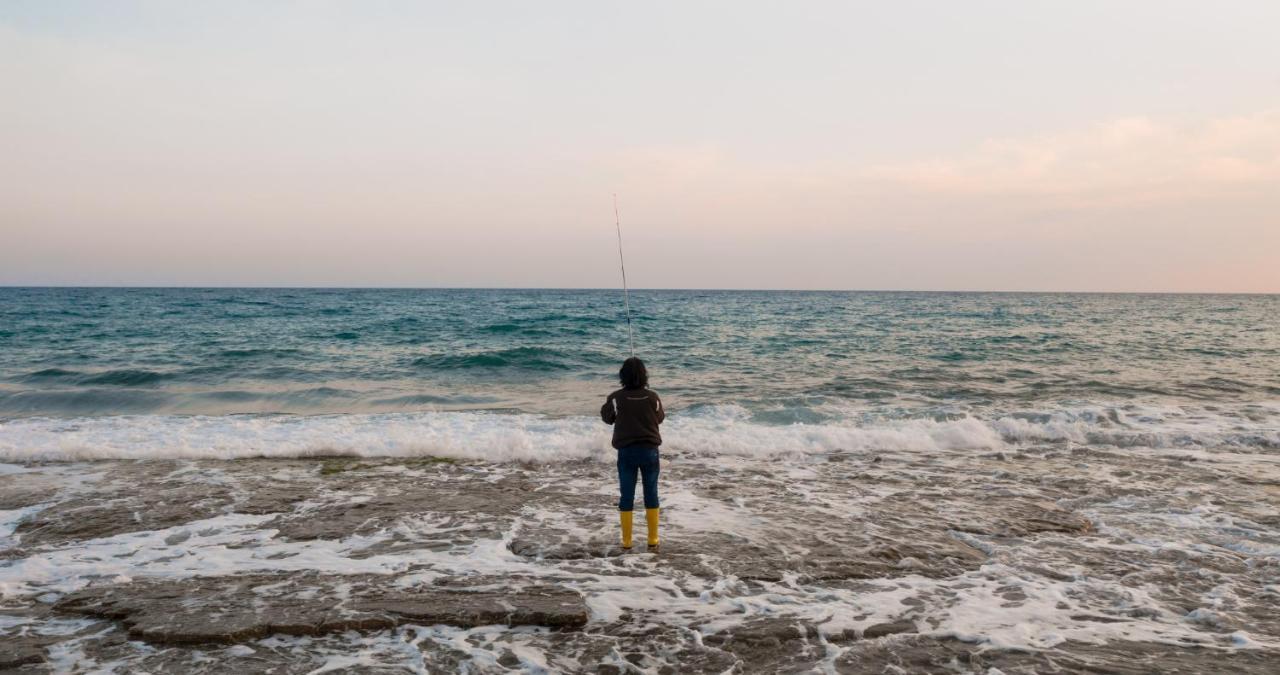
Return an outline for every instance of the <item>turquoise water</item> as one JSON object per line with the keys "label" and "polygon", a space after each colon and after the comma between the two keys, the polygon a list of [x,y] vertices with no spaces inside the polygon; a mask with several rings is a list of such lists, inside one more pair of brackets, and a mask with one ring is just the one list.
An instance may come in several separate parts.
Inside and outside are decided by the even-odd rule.
{"label": "turquoise water", "polygon": [[[1259,435],[1265,445],[1275,432],[1275,403],[1280,397],[1280,296],[668,291],[635,291],[632,296],[638,354],[650,364],[653,382],[675,414],[770,427],[800,424],[867,428],[897,420],[1019,420],[1043,426],[1059,415],[1092,424],[1153,411],[1219,434],[1217,440]],[[0,419],[45,425],[125,415],[139,425],[242,415],[271,416],[391,415],[393,419],[439,420],[444,413],[503,414],[574,420],[592,415],[627,351],[620,292],[589,290],[45,289],[0,288]],[[1162,433],[1168,429],[1152,422],[1142,433]]]}

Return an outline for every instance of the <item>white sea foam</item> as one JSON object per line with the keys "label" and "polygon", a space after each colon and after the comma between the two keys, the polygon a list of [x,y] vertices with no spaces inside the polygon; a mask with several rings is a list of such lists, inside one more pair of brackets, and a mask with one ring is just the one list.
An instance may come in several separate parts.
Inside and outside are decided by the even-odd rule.
{"label": "white sea foam", "polygon": [[[504,462],[545,462],[610,457],[608,428],[592,418],[473,412],[421,412],[392,414],[187,416],[155,415],[72,418],[21,418],[0,423],[0,461],[13,462],[111,459],[285,457],[336,455],[404,457],[425,455]],[[1251,415],[1171,409],[1122,414],[1098,407],[1035,413],[994,412],[950,419],[876,417],[854,414],[830,423],[781,425],[761,424],[739,406],[721,406],[671,418],[664,428],[667,450],[703,455],[758,456],[836,452],[1000,450],[1035,444],[1063,442],[1106,446],[1187,449],[1225,448],[1268,451],[1280,448],[1280,410],[1269,407]]]}

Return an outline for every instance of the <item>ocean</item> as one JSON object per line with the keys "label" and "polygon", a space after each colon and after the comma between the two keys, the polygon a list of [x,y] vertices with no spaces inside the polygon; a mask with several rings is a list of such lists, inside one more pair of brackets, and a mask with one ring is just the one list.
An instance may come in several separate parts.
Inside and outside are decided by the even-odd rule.
{"label": "ocean", "polygon": [[661,454],[661,547],[650,549],[639,517],[634,550],[619,548],[615,456],[597,413],[629,348],[621,293],[609,290],[150,289],[4,288],[0,290],[0,667],[69,672],[680,672],[975,673],[1180,671],[1271,673],[1280,655],[1280,296],[639,290],[632,293],[636,349],[668,411]]}
{"label": "ocean", "polygon": [[[620,292],[605,290],[448,290],[3,288],[0,299],[0,459],[336,454],[449,456],[540,461],[580,456],[606,443],[595,413],[628,349]],[[760,454],[896,447],[1000,448],[1041,441],[1165,447],[1280,447],[1280,296],[712,291],[634,291],[632,298],[637,348],[672,414],[671,447],[690,452]]]}

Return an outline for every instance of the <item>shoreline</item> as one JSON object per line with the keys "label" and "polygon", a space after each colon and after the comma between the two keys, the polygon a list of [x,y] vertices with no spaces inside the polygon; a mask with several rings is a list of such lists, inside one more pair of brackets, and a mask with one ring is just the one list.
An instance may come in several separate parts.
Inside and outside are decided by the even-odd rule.
{"label": "shoreline", "polygon": [[881,671],[888,666],[928,669],[957,659],[975,669],[1115,665],[1137,657],[1196,668],[1230,667],[1260,673],[1280,652],[1280,618],[1274,617],[1274,571],[1280,563],[1280,523],[1267,508],[1280,489],[1280,471],[1206,457],[1044,446],[1007,452],[851,451],[775,460],[670,454],[663,463],[664,550],[623,554],[616,546],[611,466],[600,461],[529,465],[419,458],[159,459],[13,465],[0,475],[1,510],[14,533],[0,539],[0,622],[6,663],[28,660],[30,672],[101,667],[259,670],[305,656],[304,671],[349,662],[351,668],[472,668],[627,669],[723,670],[731,667]]}

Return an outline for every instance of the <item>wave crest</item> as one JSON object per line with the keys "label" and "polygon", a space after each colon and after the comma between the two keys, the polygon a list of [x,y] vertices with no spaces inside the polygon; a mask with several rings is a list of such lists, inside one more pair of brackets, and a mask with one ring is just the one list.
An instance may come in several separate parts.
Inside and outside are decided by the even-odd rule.
{"label": "wave crest", "polygon": [[558,350],[539,347],[519,347],[506,349],[466,353],[436,354],[417,357],[411,363],[416,368],[437,371],[486,369],[513,369],[533,371],[555,371],[572,369],[572,356]]}
{"label": "wave crest", "polygon": [[[425,455],[497,462],[547,462],[610,458],[609,429],[594,418],[484,412],[418,412],[377,414],[182,416],[148,415],[83,418],[24,418],[0,423],[0,461],[18,462],[102,459],[288,457],[331,455],[411,457]],[[1254,425],[1190,418],[1127,418],[1112,411],[1072,411],[980,417],[887,419],[808,424],[771,425],[758,422],[745,408],[724,406],[674,417],[664,426],[665,450],[702,455],[768,456],[881,451],[918,452],[989,451],[1059,444],[1087,443],[1091,446],[1206,449],[1221,448],[1265,453],[1280,448],[1280,432],[1272,416]]]}
{"label": "wave crest", "polygon": [[168,374],[148,370],[122,369],[120,370],[110,370],[85,376],[77,380],[77,384],[90,385],[101,385],[124,386],[128,387],[153,385],[170,378]]}

